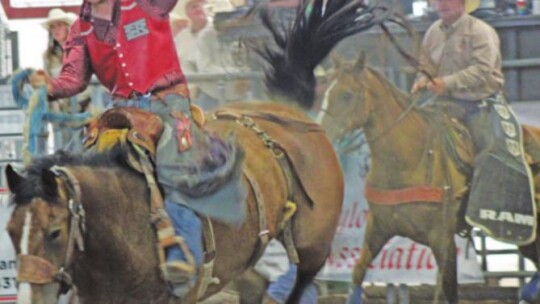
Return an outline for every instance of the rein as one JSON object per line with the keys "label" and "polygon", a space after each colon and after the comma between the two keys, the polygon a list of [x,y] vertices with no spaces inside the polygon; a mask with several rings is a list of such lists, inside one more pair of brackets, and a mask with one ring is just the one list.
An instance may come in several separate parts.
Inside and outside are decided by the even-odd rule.
{"label": "rein", "polygon": [[81,203],[81,195],[79,182],[67,168],[55,166],[50,169],[65,182],[68,193],[68,208],[71,216],[69,233],[66,252],[63,263],[58,269],[49,261],[40,257],[33,255],[22,254],[18,256],[18,281],[34,284],[46,284],[54,282],[60,283],[60,288],[59,293],[63,294],[68,292],[73,286],[73,280],[70,272],[73,259],[73,255],[75,247],[80,251],[84,251],[84,243],[83,234],[85,231],[85,212]]}
{"label": "rein", "polygon": [[374,136],[371,140],[367,140],[367,137],[366,139],[370,144],[374,143],[384,136],[387,133],[399,124],[411,111],[413,109],[416,107],[418,99],[414,99],[409,105],[399,116],[392,124]]}

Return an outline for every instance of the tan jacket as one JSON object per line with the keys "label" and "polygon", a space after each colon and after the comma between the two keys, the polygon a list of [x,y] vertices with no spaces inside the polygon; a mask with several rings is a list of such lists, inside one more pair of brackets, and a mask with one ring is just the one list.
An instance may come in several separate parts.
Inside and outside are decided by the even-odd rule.
{"label": "tan jacket", "polygon": [[447,88],[447,97],[471,100],[480,100],[500,91],[503,87],[504,81],[501,65],[500,43],[497,33],[490,25],[465,13],[460,19],[450,26],[445,26],[440,19],[432,25],[427,31],[422,44],[422,49],[425,55],[423,62],[427,59],[429,63],[433,65],[436,75],[443,78]]}

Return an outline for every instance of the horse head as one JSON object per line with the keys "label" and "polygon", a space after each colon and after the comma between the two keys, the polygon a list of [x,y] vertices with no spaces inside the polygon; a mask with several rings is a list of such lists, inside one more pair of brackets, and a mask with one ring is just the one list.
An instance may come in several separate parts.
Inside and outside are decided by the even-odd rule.
{"label": "horse head", "polygon": [[361,52],[359,58],[354,62],[346,62],[335,56],[332,57],[335,72],[330,78],[328,87],[325,93],[318,120],[325,128],[332,139],[339,140],[353,130],[362,128],[366,124],[369,117],[371,100],[367,97],[370,93],[370,85],[365,84],[370,75],[365,65],[365,54]]}
{"label": "horse head", "polygon": [[7,227],[12,242],[18,256],[18,278],[19,284],[18,303],[31,303],[36,304],[57,303],[59,295],[72,283],[68,271],[71,261],[69,244],[71,239],[69,219],[70,219],[69,203],[72,198],[66,184],[59,176],[49,169],[45,169],[28,176],[22,176],[15,172],[11,166],[7,166],[6,173],[9,188],[13,195],[14,210]]}
{"label": "horse head", "polygon": [[334,62],[336,72],[331,80],[325,95],[318,121],[322,124],[334,140],[340,140],[353,131],[361,129],[365,132],[368,141],[375,141],[383,137],[392,138],[387,136],[390,131],[397,130],[396,126],[405,123],[419,124],[420,120],[404,121],[416,116],[416,108],[409,95],[395,86],[378,71],[366,64],[365,54],[361,52],[356,62]]}

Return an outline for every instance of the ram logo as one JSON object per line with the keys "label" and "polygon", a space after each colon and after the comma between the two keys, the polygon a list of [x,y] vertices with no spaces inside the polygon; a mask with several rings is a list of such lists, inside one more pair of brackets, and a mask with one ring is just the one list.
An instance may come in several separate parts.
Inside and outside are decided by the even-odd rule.
{"label": "ram logo", "polygon": [[480,209],[480,218],[486,220],[505,222],[521,225],[534,226],[535,217],[526,214],[507,212],[509,211],[499,211],[488,209]]}

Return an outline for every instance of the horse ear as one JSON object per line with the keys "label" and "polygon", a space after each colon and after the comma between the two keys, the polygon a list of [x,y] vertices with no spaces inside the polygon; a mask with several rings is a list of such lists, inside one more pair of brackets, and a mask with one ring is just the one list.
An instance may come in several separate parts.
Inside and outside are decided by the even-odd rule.
{"label": "horse ear", "polygon": [[334,70],[338,70],[340,68],[342,61],[341,57],[339,55],[336,51],[332,51],[330,54],[330,59]]}
{"label": "horse ear", "polygon": [[42,173],[41,175],[43,186],[45,192],[52,197],[56,197],[58,192],[57,193],[57,188],[56,175],[50,170],[46,169],[42,169]]}
{"label": "horse ear", "polygon": [[20,175],[14,170],[12,166],[8,164],[6,167],[5,172],[7,180],[8,187],[12,193],[16,193],[20,188],[23,183],[25,182],[25,178]]}
{"label": "horse ear", "polygon": [[354,69],[359,72],[361,72],[364,70],[365,66],[365,54],[363,50],[361,50],[359,54],[359,56],[356,62],[355,61]]}

